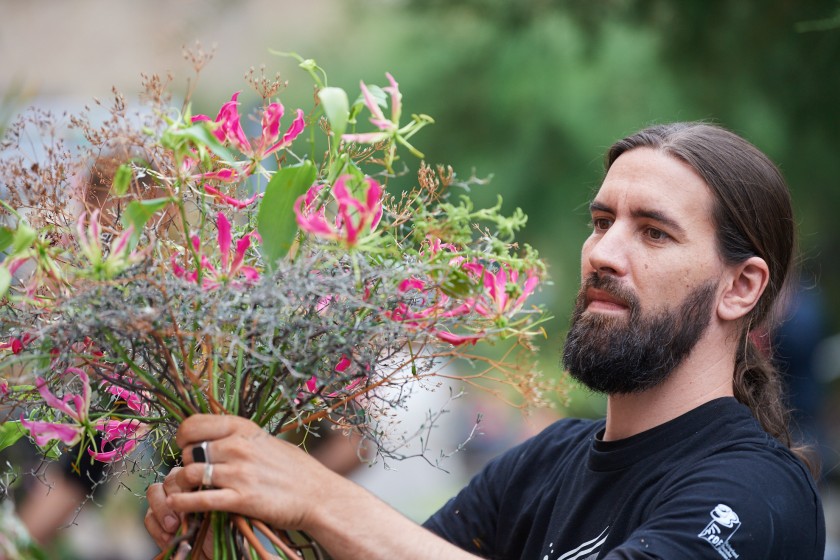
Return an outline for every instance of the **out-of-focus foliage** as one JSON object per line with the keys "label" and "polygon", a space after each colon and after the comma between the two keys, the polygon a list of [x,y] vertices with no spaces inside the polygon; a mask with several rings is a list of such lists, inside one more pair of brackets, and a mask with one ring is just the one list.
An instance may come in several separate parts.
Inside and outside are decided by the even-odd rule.
{"label": "out-of-focus foliage", "polygon": [[494,189],[503,191],[507,205],[524,207],[530,218],[526,237],[550,263],[557,286],[549,303],[559,317],[550,328],[544,364],[547,370],[557,367],[557,353],[578,281],[579,244],[588,233],[586,203],[602,177],[601,155],[614,140],[654,122],[705,119],[717,122],[747,137],[779,164],[791,185],[800,223],[801,244],[807,267],[816,271],[834,313],[835,329],[840,319],[840,267],[832,257],[840,247],[840,233],[833,209],[840,207],[840,129],[836,102],[840,95],[840,29],[831,28],[840,6],[836,0],[800,2],[732,2],[724,0],[606,0],[602,1],[518,0],[410,0],[352,5],[362,22],[346,41],[361,52],[370,47],[402,75],[405,91],[436,105],[428,109],[447,125],[430,127],[428,161],[455,161],[476,167],[478,176],[494,173]]}

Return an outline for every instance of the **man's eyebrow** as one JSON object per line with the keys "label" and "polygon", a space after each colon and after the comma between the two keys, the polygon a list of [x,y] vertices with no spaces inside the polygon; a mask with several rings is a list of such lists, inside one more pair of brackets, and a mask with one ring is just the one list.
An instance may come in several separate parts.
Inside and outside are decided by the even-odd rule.
{"label": "man's eyebrow", "polygon": [[611,214],[615,214],[612,208],[604,204],[600,203],[596,201],[592,201],[589,206],[590,213],[597,212],[603,212]]}
{"label": "man's eyebrow", "polygon": [[635,209],[631,213],[632,218],[647,218],[658,222],[666,226],[674,233],[680,236],[685,236],[686,233],[683,227],[674,219],[662,212],[657,210]]}

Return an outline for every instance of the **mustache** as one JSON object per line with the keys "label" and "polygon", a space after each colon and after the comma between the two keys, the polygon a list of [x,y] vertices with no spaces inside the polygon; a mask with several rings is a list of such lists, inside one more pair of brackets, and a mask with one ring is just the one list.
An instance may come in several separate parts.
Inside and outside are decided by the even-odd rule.
{"label": "mustache", "polygon": [[583,281],[579,295],[579,300],[582,305],[585,305],[586,291],[591,288],[603,291],[622,302],[632,311],[639,310],[639,301],[638,297],[633,290],[625,286],[613,276],[609,275],[600,275],[596,272],[592,272]]}

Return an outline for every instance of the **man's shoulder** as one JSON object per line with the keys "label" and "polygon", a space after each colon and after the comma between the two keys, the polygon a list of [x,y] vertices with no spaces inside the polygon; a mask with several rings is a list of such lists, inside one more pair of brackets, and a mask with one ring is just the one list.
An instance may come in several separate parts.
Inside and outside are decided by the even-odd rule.
{"label": "man's shoulder", "polygon": [[549,450],[558,446],[564,447],[569,446],[590,444],[598,433],[604,428],[605,419],[563,418],[554,422],[523,444],[529,447]]}
{"label": "man's shoulder", "polygon": [[557,466],[561,460],[572,460],[576,457],[581,458],[587,453],[595,436],[604,427],[604,420],[597,420],[574,418],[564,418],[554,422],[533,436],[504,452],[490,463],[490,472],[505,472],[507,477],[523,471],[533,474],[533,467],[544,462]]}

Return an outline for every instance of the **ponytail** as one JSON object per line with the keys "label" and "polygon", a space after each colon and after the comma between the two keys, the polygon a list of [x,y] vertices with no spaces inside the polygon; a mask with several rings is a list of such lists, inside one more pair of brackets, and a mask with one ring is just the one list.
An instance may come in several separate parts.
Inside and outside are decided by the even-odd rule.
{"label": "ponytail", "polygon": [[792,439],[789,426],[790,420],[790,412],[785,403],[781,374],[767,357],[745,333],[740,347],[744,350],[737,352],[733,382],[734,395],[737,400],[748,407],[763,429],[770,435],[788,447],[794,455],[806,465],[815,478],[819,477],[820,467],[819,462],[810,446],[795,445]]}

